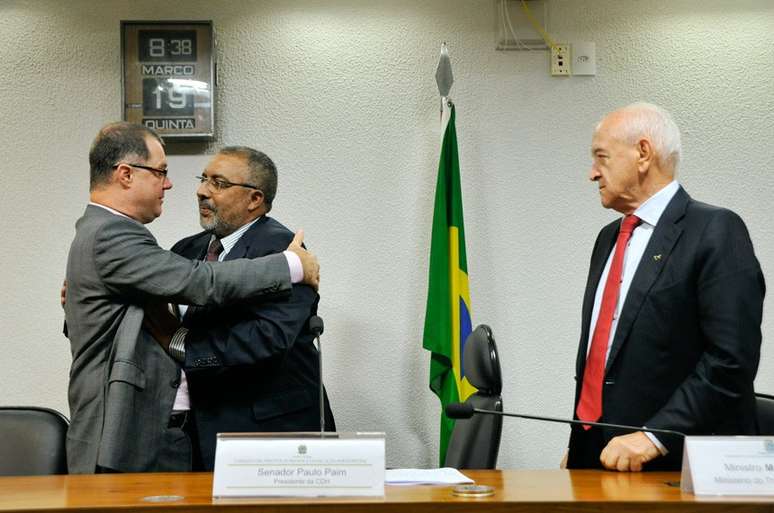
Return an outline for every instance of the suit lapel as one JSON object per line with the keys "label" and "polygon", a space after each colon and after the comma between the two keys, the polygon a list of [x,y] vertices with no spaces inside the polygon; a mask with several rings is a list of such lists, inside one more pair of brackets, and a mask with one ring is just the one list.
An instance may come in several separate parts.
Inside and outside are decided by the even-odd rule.
{"label": "suit lapel", "polygon": [[224,259],[224,261],[248,257],[252,246],[256,244],[260,244],[260,233],[263,227],[269,218],[265,215],[256,221],[245,231],[234,246],[229,252]]}
{"label": "suit lapel", "polygon": [[203,260],[205,259],[211,236],[209,233],[203,233],[194,241],[184,250],[180,254],[185,257],[192,260]]}
{"label": "suit lapel", "polygon": [[627,338],[643,304],[653,285],[660,274],[669,261],[669,257],[683,231],[676,223],[684,214],[690,197],[684,190],[680,188],[665,209],[643,254],[634,276],[626,297],[620,316],[606,365],[606,374],[611,367],[624,342]]}
{"label": "suit lapel", "polygon": [[246,257],[248,253],[250,246],[248,234],[252,229],[252,225],[240,238],[237,242],[237,244],[228,252],[224,258],[224,261],[227,261]]}
{"label": "suit lapel", "polygon": [[[211,235],[207,232],[200,234],[184,251],[183,249],[180,254],[188,259],[201,261],[205,259],[211,238]],[[174,305],[178,317],[181,321],[192,318],[197,310],[204,307],[195,306],[190,304],[186,310],[185,315],[181,316],[179,305]]]}
{"label": "suit lapel", "polygon": [[613,249],[620,227],[620,223],[617,223],[613,229],[606,229],[600,236],[600,240],[591,261],[588,281],[583,301],[582,326],[577,372],[578,377],[582,376],[584,371],[588,346],[591,319],[596,293],[601,277],[610,254]]}

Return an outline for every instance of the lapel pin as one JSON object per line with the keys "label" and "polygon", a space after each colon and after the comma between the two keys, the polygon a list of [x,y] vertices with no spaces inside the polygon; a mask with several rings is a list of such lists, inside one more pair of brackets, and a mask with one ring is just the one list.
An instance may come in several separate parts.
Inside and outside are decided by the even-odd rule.
{"label": "lapel pin", "polygon": [[653,256],[654,261],[658,262],[659,261],[661,260],[662,256],[661,254],[657,254]]}

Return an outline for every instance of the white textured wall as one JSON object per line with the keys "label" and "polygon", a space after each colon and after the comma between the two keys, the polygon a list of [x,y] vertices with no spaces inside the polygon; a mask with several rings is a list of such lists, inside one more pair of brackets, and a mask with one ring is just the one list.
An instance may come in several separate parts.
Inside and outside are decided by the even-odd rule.
{"label": "white textured wall", "polygon": [[[321,313],[326,321],[326,379],[340,429],[387,431],[389,466],[430,466],[436,462],[438,402],[427,389],[428,355],[420,349],[426,292],[428,246],[439,134],[435,70],[440,42],[449,42],[456,83],[451,94],[456,99],[474,322],[493,326],[505,371],[504,398],[507,409],[561,416],[571,415],[574,365],[582,296],[591,246],[599,228],[615,216],[599,207],[596,187],[586,182],[591,126],[606,110],[642,98],[670,108],[683,129],[684,156],[680,179],[694,197],[733,208],[746,220],[769,283],[774,283],[774,230],[771,224],[774,92],[774,4],[768,0],[650,0],[549,1],[552,33],[560,40],[595,40],[599,59],[597,77],[551,78],[545,52],[495,52],[494,8],[490,0],[360,2],[355,0],[237,2],[235,1],[0,1],[0,108],[3,241],[0,260],[3,299],[0,308],[0,404],[41,404],[65,411],[69,345],[62,335],[58,293],[73,226],[87,199],[88,147],[99,126],[120,116],[120,19],[213,19],[217,31],[220,80],[218,99],[219,143],[251,145],[269,152],[280,168],[280,187],[274,215],[292,228],[304,227],[323,268]],[[193,178],[207,159],[188,146],[170,158],[172,189],[162,218],[150,226],[164,247],[197,229]],[[517,421],[505,423],[501,467],[552,467],[559,461],[568,436],[566,427]],[[762,357],[757,386],[774,393],[774,326],[770,299],[766,306]]]}

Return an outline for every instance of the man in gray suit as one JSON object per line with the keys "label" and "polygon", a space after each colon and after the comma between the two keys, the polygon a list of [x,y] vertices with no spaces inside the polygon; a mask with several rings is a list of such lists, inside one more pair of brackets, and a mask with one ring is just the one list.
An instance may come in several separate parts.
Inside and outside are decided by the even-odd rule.
{"label": "man in gray suit", "polygon": [[[68,390],[71,424],[67,437],[68,466],[70,473],[166,471],[190,470],[191,440],[170,419],[178,381],[178,366],[149,333],[153,326],[144,325],[144,308],[165,301],[196,305],[216,305],[290,294],[291,283],[302,282],[318,287],[320,270],[315,257],[301,248],[302,233],[297,234],[285,252],[253,260],[241,259],[223,263],[192,261],[161,249],[145,226],[161,214],[164,192],[171,188],[163,142],[151,129],[127,123],[114,123],[101,128],[90,150],[90,201],[83,216],[76,222],[76,235],[69,252],[66,275],[67,284],[66,323],[73,359]],[[187,331],[183,327],[174,334],[173,341],[183,341]]]}

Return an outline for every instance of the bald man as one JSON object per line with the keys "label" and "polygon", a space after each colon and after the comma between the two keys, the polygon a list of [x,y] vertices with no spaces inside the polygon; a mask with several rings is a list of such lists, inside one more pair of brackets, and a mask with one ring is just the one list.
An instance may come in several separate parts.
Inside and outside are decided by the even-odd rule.
{"label": "bald man", "polygon": [[[732,211],[693,200],[675,179],[681,151],[680,132],[671,115],[658,106],[638,102],[604,116],[594,132],[591,149],[593,161],[589,177],[598,187],[602,206],[624,215],[601,229],[594,246],[583,304],[581,336],[576,368],[575,415],[577,419],[672,430],[692,435],[721,435],[756,434],[753,382],[757,371],[761,339],[760,325],[766,285],[744,221]],[[574,426],[569,441],[568,468],[602,468],[624,471],[680,469],[683,437],[642,432],[625,433],[596,427]]]}

